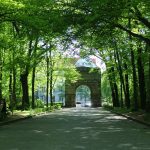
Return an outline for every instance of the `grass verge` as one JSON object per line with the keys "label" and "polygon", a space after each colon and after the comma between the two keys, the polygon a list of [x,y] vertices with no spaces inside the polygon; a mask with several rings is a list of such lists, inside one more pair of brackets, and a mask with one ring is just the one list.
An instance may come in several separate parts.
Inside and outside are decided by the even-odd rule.
{"label": "grass verge", "polygon": [[105,106],[104,108],[114,113],[115,113],[123,115],[128,116],[141,122],[143,122],[149,124],[150,124],[150,113],[146,113],[146,112],[142,110],[136,111],[132,111],[131,109],[121,108],[117,108],[109,107]]}

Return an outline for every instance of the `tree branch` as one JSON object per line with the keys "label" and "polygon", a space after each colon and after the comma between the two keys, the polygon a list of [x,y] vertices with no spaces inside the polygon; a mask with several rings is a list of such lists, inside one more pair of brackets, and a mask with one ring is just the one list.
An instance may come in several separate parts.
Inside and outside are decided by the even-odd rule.
{"label": "tree branch", "polygon": [[139,34],[134,33],[128,29],[123,26],[119,24],[116,24],[115,27],[127,32],[128,33],[134,37],[135,37],[145,42],[149,45],[150,45],[150,39]]}
{"label": "tree branch", "polygon": [[148,19],[144,18],[141,13],[139,9],[137,7],[133,9],[135,9],[135,14],[139,21],[141,22],[150,29],[150,21],[149,23]]}

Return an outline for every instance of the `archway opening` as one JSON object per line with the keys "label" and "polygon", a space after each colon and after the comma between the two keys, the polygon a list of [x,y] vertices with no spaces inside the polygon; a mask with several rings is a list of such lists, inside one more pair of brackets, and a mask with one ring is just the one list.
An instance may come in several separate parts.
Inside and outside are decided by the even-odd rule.
{"label": "archway opening", "polygon": [[85,85],[80,85],[76,90],[76,107],[90,107],[91,105],[91,91],[89,87]]}

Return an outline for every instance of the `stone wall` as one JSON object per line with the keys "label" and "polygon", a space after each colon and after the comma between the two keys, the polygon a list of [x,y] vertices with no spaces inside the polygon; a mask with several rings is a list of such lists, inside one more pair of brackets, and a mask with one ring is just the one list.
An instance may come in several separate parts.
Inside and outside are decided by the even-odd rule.
{"label": "stone wall", "polygon": [[68,107],[74,107],[76,106],[75,102],[77,101],[75,99],[76,95],[76,89],[81,85],[85,85],[89,87],[91,91],[91,99],[92,107],[100,107],[101,105],[101,73],[99,68],[95,68],[81,67],[76,68],[81,75],[81,79],[79,79],[76,83],[72,83],[68,80],[66,80],[65,85],[65,106]]}

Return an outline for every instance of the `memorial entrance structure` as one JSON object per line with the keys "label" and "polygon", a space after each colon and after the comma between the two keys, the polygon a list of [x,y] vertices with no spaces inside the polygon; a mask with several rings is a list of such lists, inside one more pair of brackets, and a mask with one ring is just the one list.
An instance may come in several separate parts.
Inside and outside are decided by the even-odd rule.
{"label": "memorial entrance structure", "polygon": [[[90,90],[90,98],[91,106],[94,107],[100,107],[101,105],[101,73],[100,68],[97,67],[92,65],[88,65],[84,62],[84,64],[83,65],[80,61],[81,64],[79,64],[77,63],[76,67],[78,72],[80,73],[81,77],[74,83],[72,83],[68,80],[65,81],[65,106],[68,107],[75,107],[77,102],[76,97],[76,92],[77,88],[83,85],[83,86],[87,86]],[[87,63],[89,64],[89,62]]]}

